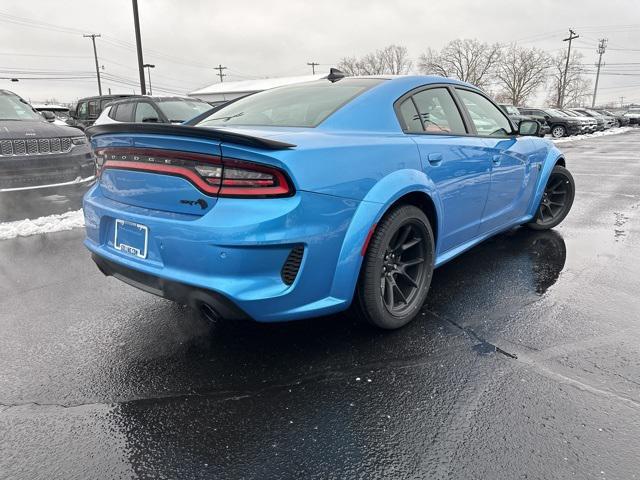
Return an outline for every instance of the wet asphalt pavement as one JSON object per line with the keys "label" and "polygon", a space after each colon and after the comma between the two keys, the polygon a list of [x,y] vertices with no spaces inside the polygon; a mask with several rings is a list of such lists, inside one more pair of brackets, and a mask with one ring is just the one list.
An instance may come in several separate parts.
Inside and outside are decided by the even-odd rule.
{"label": "wet asphalt pavement", "polygon": [[346,315],[288,324],[220,323],[210,327],[187,309],[100,275],[82,246],[82,230],[0,241],[0,479],[176,478],[336,478],[460,478],[631,479],[640,475],[640,129],[633,132],[561,145],[577,184],[576,201],[568,218],[555,231],[537,232],[520,229],[496,237],[437,270],[427,304],[418,320],[398,332],[384,333],[359,324]]}

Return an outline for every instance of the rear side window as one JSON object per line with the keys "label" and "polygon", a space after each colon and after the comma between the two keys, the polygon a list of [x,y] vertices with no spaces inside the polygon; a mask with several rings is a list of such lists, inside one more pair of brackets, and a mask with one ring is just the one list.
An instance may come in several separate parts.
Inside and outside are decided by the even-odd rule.
{"label": "rear side window", "polygon": [[197,126],[210,127],[231,125],[266,126],[315,127],[341,107],[368,89],[384,81],[380,79],[354,79],[346,78],[334,83],[326,80],[315,81],[277,88],[250,95],[221,108],[196,124]]}
{"label": "rear side window", "polygon": [[407,132],[413,133],[418,132],[423,132],[423,126],[419,115],[411,98],[407,98],[409,99],[404,100],[400,106],[399,111],[401,117],[404,123]]}
{"label": "rear side window", "polygon": [[133,113],[135,104],[132,102],[127,103],[122,103],[117,105],[117,110],[113,118],[117,121],[122,122],[133,122]]}
{"label": "rear side window", "polygon": [[472,121],[476,128],[477,134],[483,136],[490,136],[505,137],[512,133],[512,129],[511,124],[503,112],[491,102],[483,96],[477,93],[470,91],[461,89],[457,89],[458,95],[468,111]]}
{"label": "rear side window", "polygon": [[109,118],[115,119],[118,105],[114,105],[110,106],[107,114]]}
{"label": "rear side window", "polygon": [[93,100],[88,102],[88,108],[89,116],[92,117],[99,115],[98,102],[97,100]]}
{"label": "rear side window", "polygon": [[416,93],[413,97],[423,123],[426,132],[435,133],[443,133],[460,135],[467,133],[460,113],[449,91],[445,88],[432,88]]}

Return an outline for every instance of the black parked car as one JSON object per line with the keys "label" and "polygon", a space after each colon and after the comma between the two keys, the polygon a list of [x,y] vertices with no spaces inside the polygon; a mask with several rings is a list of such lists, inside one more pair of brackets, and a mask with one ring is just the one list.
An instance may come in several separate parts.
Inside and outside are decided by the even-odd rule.
{"label": "black parked car", "polygon": [[49,123],[24,100],[12,92],[0,89],[0,195],[10,195],[14,192],[34,191],[52,193],[65,193],[69,191],[84,190],[95,180],[95,158],[85,136],[76,128]]}
{"label": "black parked car", "polygon": [[116,95],[107,95],[87,97],[79,100],[75,108],[70,109],[69,114],[71,118],[68,123],[82,130],[92,125],[106,106],[115,100],[135,96],[131,94],[118,94]]}
{"label": "black parked car", "polygon": [[551,108],[540,108],[520,107],[519,110],[521,114],[535,117],[536,119],[540,117],[544,118],[549,125],[551,130],[551,135],[555,138],[581,133],[582,127],[582,122],[577,118],[568,116],[558,111]]}
{"label": "black parked car", "polygon": [[500,104],[501,109],[505,112],[514,123],[517,127],[522,120],[535,120],[539,122],[541,126],[539,134],[540,137],[543,137],[550,132],[550,128],[547,122],[543,116],[537,116],[523,115],[514,105],[506,104]]}

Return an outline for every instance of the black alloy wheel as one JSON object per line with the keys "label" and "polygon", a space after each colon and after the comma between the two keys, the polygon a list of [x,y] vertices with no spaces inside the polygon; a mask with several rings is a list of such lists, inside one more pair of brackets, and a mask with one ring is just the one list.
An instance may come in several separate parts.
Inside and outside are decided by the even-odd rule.
{"label": "black alloy wheel", "polygon": [[429,221],[421,209],[411,205],[404,205],[388,213],[378,225],[371,239],[363,264],[358,286],[357,299],[359,310],[368,322],[385,329],[394,329],[403,326],[416,316],[425,301],[433,272],[434,252],[434,238]]}
{"label": "black alloy wheel", "polygon": [[556,165],[552,171],[549,178],[535,217],[533,222],[528,224],[529,227],[538,230],[543,230],[552,228],[559,224],[568,214],[572,206],[575,195],[575,183],[573,178],[569,171],[564,167]]}

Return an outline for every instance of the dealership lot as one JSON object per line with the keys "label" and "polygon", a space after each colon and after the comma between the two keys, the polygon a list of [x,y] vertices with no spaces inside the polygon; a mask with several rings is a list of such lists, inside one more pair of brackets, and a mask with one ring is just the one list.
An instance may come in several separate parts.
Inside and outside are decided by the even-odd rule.
{"label": "dealership lot", "polygon": [[514,231],[492,239],[438,270],[421,318],[398,331],[386,334],[357,323],[347,315],[279,325],[223,322],[210,327],[184,308],[134,289],[98,272],[82,244],[82,229],[0,241],[0,256],[13,260],[0,267],[0,478],[178,478],[182,477],[243,478],[523,478],[636,478],[640,473],[640,354],[638,350],[640,311],[640,128],[628,132],[561,144],[578,188],[572,212],[562,225],[550,232]]}

